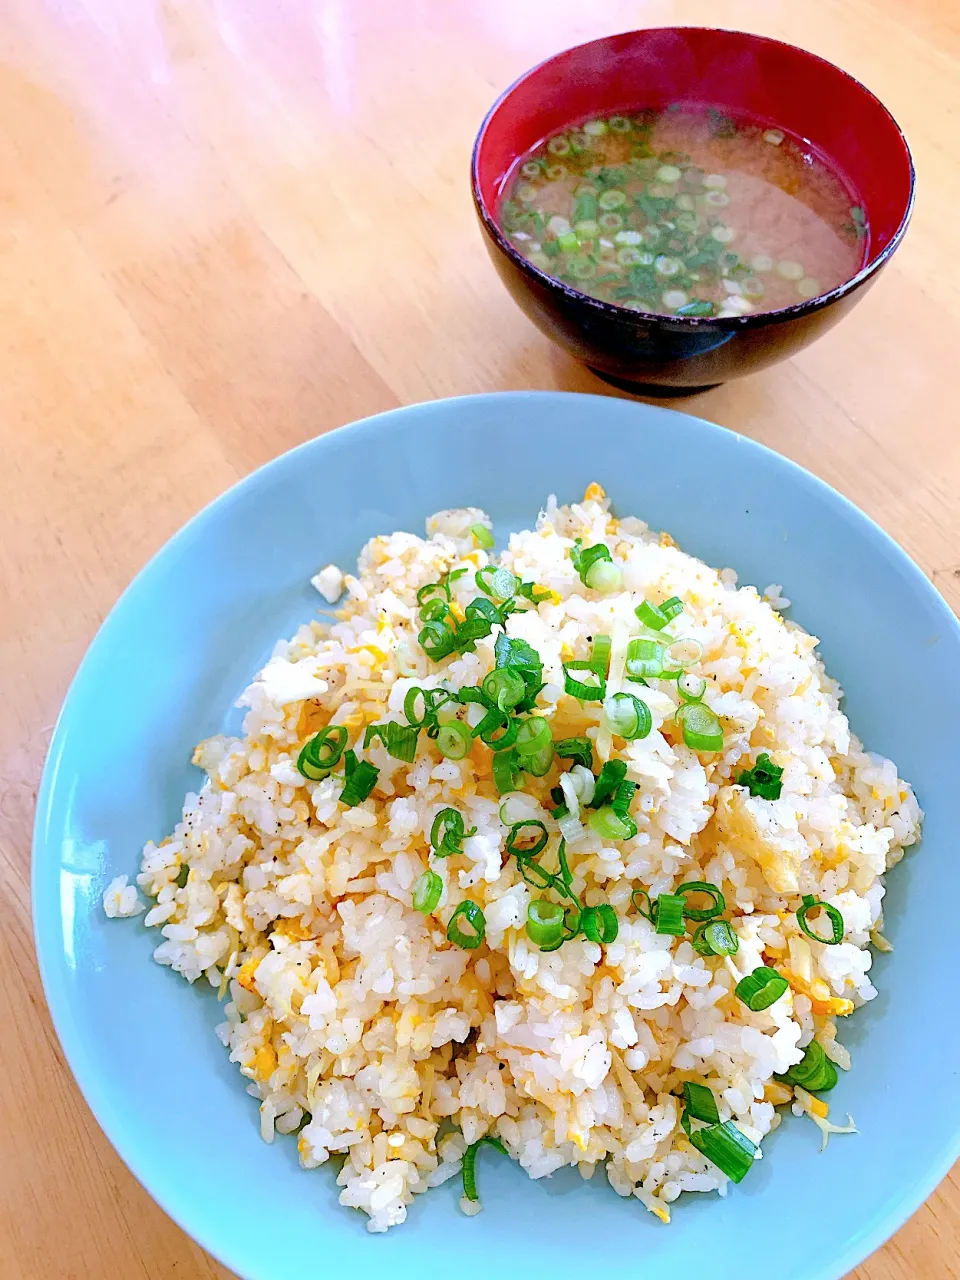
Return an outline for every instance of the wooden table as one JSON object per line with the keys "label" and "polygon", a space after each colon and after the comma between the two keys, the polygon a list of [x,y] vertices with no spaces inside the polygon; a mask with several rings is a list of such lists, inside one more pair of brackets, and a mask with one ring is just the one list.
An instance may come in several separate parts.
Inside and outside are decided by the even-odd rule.
{"label": "wooden table", "polygon": [[[754,436],[819,473],[871,514],[907,548],[955,605],[960,604],[960,445],[955,400],[960,292],[956,224],[960,195],[957,149],[959,22],[955,0],[686,0],[606,1],[603,21],[584,19],[580,0],[95,0],[3,0],[0,4],[0,582],[0,971],[0,1134],[0,1269],[5,1279],[226,1277],[151,1201],[113,1154],[74,1087],[47,1017],[31,944],[28,875],[33,800],[53,721],[74,669],[104,615],[132,575],[187,517],[253,467],[320,431],[399,403],[493,389],[538,387],[611,392],[543,339],[511,304],[485,256],[473,218],[467,178],[471,140],[490,101],[522,70],[559,48],[613,30],[681,21],[748,28],[801,44],[845,66],[887,101],[911,139],[920,179],[914,227],[882,281],[838,329],[790,363],[683,403],[686,408]],[[891,1243],[856,1271],[859,1280],[960,1276],[960,1188],[954,1175]]]}

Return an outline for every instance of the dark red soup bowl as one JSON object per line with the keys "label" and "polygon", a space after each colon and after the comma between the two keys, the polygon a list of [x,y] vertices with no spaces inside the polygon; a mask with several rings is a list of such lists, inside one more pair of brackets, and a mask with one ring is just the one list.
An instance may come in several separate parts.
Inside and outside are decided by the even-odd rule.
{"label": "dark red soup bowl", "polygon": [[[606,379],[657,394],[682,394],[757,370],[793,354],[837,322],[875,280],[902,240],[914,202],[914,169],[904,135],[884,105],[855,79],[828,62],[793,46],[741,32],[698,28],[656,28],[617,35],[569,49],[527,72],[493,105],[478,134],[472,158],[472,195],[491,258],[514,300],[545,334]],[[788,131],[842,176],[866,213],[868,236],[864,266],[832,291],[778,310],[721,318],[667,316],[633,310],[591,297],[547,275],[524,257],[500,228],[497,209],[519,159],[556,132],[585,119],[666,107],[678,102],[704,104]]]}

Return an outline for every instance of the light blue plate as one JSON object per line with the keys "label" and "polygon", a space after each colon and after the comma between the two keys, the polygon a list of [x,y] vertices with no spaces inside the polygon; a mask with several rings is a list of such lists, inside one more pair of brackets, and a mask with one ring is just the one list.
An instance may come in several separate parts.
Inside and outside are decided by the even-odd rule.
{"label": "light blue plate", "polygon": [[[125,1162],[168,1213],[211,1252],[248,1280],[384,1276],[404,1280],[498,1267],[509,1277],[549,1274],[658,1278],[734,1268],[740,1280],[837,1280],[894,1231],[943,1177],[960,1150],[960,1031],[955,1002],[956,931],[937,904],[960,903],[960,859],[956,857],[960,643],[957,621],[922,573],[880,529],[821,481],[748,439],[683,414],[609,398],[552,393],[511,393],[435,402],[390,412],[312,441],[252,474],[187,525],[140,574],[108,617],[75,678],[54,737],[39,798],[33,873],[36,937],[47,996],[67,1058],[92,1110]],[[730,1195],[682,1197],[666,1229],[636,1201],[617,1198],[600,1172],[588,1185],[573,1171],[534,1184],[513,1164],[485,1153],[479,1172],[484,1210],[472,1220],[458,1212],[455,1182],[416,1199],[405,1224],[384,1237],[368,1235],[362,1214],[338,1207],[333,1168],[301,1172],[293,1140],[261,1143],[256,1105],[213,1033],[219,1010],[210,988],[193,989],[149,959],[158,936],[138,922],[106,921],[98,904],[113,875],[136,872],[142,843],[171,829],[186,791],[201,782],[189,759],[195,742],[222,729],[235,699],[280,636],[289,635],[319,605],[308,578],[329,559],[350,566],[367,537],[401,528],[422,532],[425,516],[440,508],[477,504],[493,514],[498,537],[532,522],[549,492],[574,501],[593,478],[605,485],[619,513],[637,513],[713,566],[734,566],[745,583],[784,583],[794,618],[820,637],[828,668],[845,686],[850,720],[869,747],[891,756],[915,786],[927,815],[924,844],[890,876],[886,930],[897,950],[874,963],[880,997],[841,1028],[855,1062],[830,1099],[836,1114],[853,1113],[861,1136],[835,1139],[824,1156],[813,1124],[790,1117],[764,1145],[764,1159]]]}

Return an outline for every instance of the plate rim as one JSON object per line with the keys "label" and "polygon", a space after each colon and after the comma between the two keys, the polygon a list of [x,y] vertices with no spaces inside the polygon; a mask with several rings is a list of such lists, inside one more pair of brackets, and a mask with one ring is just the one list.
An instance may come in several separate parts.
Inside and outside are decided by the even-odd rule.
{"label": "plate rim", "polygon": [[[253,1274],[241,1258],[233,1257],[229,1240],[211,1239],[206,1227],[195,1222],[187,1204],[173,1206],[170,1196],[156,1192],[135,1141],[128,1142],[121,1125],[115,1121],[104,1089],[98,1085],[95,1071],[88,1071],[83,1037],[71,1017],[69,996],[63,978],[59,901],[42,887],[43,861],[49,854],[49,826],[57,787],[65,719],[93,661],[93,651],[108,641],[126,602],[159,562],[187,547],[199,527],[216,512],[231,505],[239,495],[261,483],[262,476],[289,464],[289,459],[326,448],[325,441],[342,439],[344,432],[364,434],[390,428],[396,419],[428,412],[448,412],[463,403],[482,401],[516,407],[534,400],[576,399],[585,407],[623,405],[643,416],[669,417],[695,436],[731,436],[734,443],[758,454],[855,520],[859,521],[926,598],[948,634],[960,648],[960,621],[927,574],[880,524],[837,489],[805,467],[750,436],[682,410],[595,393],[518,389],[437,398],[398,406],[329,429],[267,460],[235,481],[191,516],[148,558],[123,589],[90,640],[64,694],[44,763],[37,797],[31,843],[30,887],[33,940],[47,1009],[70,1072],[84,1102],[117,1155],[151,1199],[198,1245],[244,1280],[276,1280],[265,1273]],[[903,1190],[881,1220],[863,1235],[856,1235],[836,1258],[807,1273],[805,1280],[840,1280],[889,1240],[926,1201],[960,1157],[960,1125],[922,1176]]]}

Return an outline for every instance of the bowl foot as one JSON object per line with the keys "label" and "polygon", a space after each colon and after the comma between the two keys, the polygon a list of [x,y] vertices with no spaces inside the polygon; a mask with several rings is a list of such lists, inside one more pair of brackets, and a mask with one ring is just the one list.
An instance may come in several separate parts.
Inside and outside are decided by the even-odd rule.
{"label": "bowl foot", "polygon": [[721,383],[706,384],[697,386],[672,386],[631,380],[596,368],[592,366],[587,366],[597,377],[611,385],[632,394],[660,398],[672,398],[696,395],[716,387]]}

